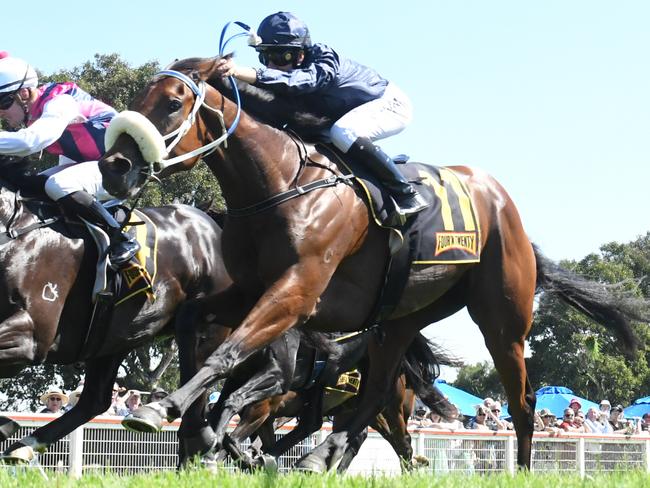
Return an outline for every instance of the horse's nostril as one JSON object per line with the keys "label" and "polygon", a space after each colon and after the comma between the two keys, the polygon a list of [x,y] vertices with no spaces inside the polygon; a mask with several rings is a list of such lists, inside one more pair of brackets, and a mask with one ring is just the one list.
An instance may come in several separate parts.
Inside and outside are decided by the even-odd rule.
{"label": "horse's nostril", "polygon": [[133,166],[131,160],[121,155],[115,154],[114,155],[108,156],[104,158],[101,164],[103,168],[115,173],[122,175],[124,175],[130,172]]}

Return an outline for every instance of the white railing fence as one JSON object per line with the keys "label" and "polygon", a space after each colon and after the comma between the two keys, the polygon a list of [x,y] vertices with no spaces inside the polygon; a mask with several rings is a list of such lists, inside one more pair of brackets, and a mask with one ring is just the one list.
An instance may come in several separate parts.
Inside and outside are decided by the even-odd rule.
{"label": "white railing fence", "polygon": [[[38,461],[44,469],[65,472],[76,478],[87,472],[108,471],[121,474],[131,474],[156,470],[175,470],[177,462],[177,423],[166,425],[160,434],[145,434],[126,431],[120,426],[120,417],[98,417],[51,446],[46,453],[39,455]],[[558,472],[577,473],[581,476],[602,472],[640,470],[650,473],[650,438],[637,436],[614,436],[600,437],[588,434],[554,437],[537,433],[533,440],[533,454],[532,471],[537,472]],[[453,433],[418,429],[411,432],[414,455],[426,457],[430,464],[422,470],[438,474],[454,473],[481,474],[504,472],[514,473],[516,468],[516,439],[513,433],[505,432],[496,433],[467,431]],[[397,456],[387,442],[377,432],[370,432],[368,438],[350,467],[349,472],[359,474],[399,474],[401,470]],[[328,435],[330,429],[326,427],[295,447],[279,459],[280,471],[288,471],[298,458],[308,452]],[[51,420],[51,416],[35,414],[28,415],[5,413],[21,424],[21,429],[11,438],[0,445],[3,452],[10,444]],[[287,432],[280,430],[278,436]]]}

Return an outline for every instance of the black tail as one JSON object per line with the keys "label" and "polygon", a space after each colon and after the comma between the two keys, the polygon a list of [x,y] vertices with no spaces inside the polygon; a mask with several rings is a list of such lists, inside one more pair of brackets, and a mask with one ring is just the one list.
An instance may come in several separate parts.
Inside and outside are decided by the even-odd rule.
{"label": "black tail", "polygon": [[631,326],[630,321],[650,322],[650,304],[647,300],[640,298],[625,290],[623,283],[613,284],[606,284],[586,279],[561,267],[543,255],[537,246],[533,245],[537,266],[537,288],[555,294],[568,304],[572,306],[600,324],[613,331],[623,342],[628,353],[635,351],[638,345],[637,338]]}
{"label": "black tail", "polygon": [[447,420],[455,408],[434,385],[434,381],[439,375],[439,366],[443,365],[455,367],[462,366],[462,362],[437,345],[428,340],[422,333],[418,333],[406,352],[402,363],[402,367],[406,377],[407,386],[412,389],[427,407]]}

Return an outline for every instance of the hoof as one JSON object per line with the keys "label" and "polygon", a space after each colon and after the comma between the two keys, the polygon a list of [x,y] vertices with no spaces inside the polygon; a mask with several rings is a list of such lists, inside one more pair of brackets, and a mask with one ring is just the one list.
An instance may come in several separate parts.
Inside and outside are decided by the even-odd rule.
{"label": "hoof", "polygon": [[13,435],[18,431],[20,427],[18,423],[8,417],[0,416],[0,442],[3,442]]}
{"label": "hoof", "polygon": [[307,455],[298,461],[294,467],[296,470],[307,473],[323,473],[327,471],[327,467],[324,461],[317,457],[312,455]]}
{"label": "hoof", "polygon": [[4,463],[9,464],[26,464],[30,463],[34,460],[35,454],[33,449],[29,446],[25,446],[15,449],[0,456],[0,460]]}
{"label": "hoof", "polygon": [[431,464],[430,463],[429,459],[424,456],[418,455],[417,455],[412,458],[411,464],[413,468],[418,469],[422,468],[427,467]]}
{"label": "hoof", "polygon": [[263,469],[264,471],[271,472],[278,472],[278,465],[276,460],[273,456],[266,454],[262,454],[254,458],[254,466],[259,469]]}
{"label": "hoof", "polygon": [[161,431],[164,418],[164,408],[161,407],[157,408],[148,405],[138,408],[135,412],[123,418],[122,425],[128,430],[146,433],[157,433]]}

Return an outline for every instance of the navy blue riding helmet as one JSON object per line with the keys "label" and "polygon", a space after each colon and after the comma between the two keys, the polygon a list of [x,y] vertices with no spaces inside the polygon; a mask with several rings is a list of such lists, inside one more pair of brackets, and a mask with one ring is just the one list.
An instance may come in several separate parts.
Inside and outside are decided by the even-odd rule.
{"label": "navy blue riding helmet", "polygon": [[257,35],[261,38],[262,42],[254,47],[259,53],[260,62],[266,65],[271,61],[276,65],[280,66],[295,62],[298,51],[310,48],[312,44],[308,28],[306,24],[289,12],[277,12],[266,17],[260,24],[257,31]]}

